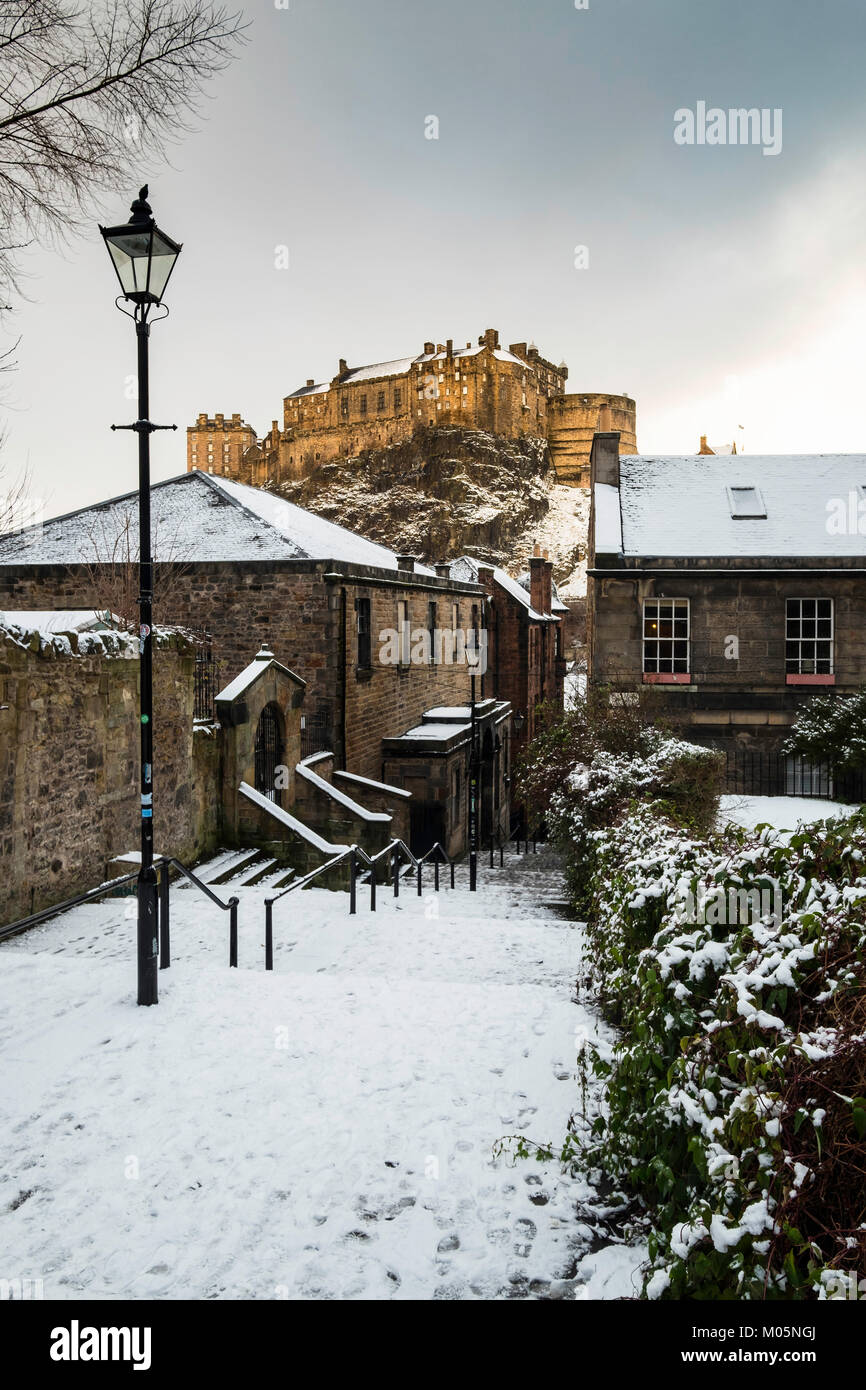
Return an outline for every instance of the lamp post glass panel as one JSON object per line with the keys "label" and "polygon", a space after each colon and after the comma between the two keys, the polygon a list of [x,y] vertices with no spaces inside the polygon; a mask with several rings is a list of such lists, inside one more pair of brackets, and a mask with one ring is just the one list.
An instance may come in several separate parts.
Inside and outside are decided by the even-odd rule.
{"label": "lamp post glass panel", "polygon": [[[147,1005],[158,1003],[157,976],[158,929],[157,882],[153,859],[153,694],[152,672],[153,568],[151,548],[150,475],[150,433],[168,427],[151,424],[149,417],[149,373],[148,346],[151,312],[162,305],[163,295],[182,246],[157,228],[147,198],[149,189],[145,185],[131,206],[132,215],[126,224],[100,229],[121,286],[118,307],[135,321],[137,341],[138,390],[138,418],[133,424],[111,427],[132,430],[138,434],[139,478],[139,607],[141,771],[141,863],[137,886],[138,1004]],[[134,305],[132,311],[123,308],[121,300]]]}

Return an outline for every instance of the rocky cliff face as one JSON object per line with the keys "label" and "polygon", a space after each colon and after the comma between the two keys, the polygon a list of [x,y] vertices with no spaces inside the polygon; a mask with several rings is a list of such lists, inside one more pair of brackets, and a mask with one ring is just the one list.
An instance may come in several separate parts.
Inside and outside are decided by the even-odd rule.
{"label": "rocky cliff face", "polygon": [[430,562],[468,554],[515,572],[525,565],[536,541],[549,550],[557,582],[567,583],[579,574],[579,554],[586,543],[586,492],[556,484],[546,440],[528,437],[515,443],[479,430],[422,428],[408,441],[342,461],[323,464],[305,479],[279,487],[280,493],[294,503],[402,553]]}

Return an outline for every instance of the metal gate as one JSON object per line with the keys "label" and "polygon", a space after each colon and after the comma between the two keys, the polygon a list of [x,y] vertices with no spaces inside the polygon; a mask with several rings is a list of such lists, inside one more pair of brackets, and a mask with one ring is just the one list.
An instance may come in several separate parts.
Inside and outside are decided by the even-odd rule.
{"label": "metal gate", "polygon": [[283,747],[280,728],[280,715],[273,705],[266,705],[262,712],[258,724],[255,745],[255,789],[279,805],[280,794],[276,787],[276,768],[282,764]]}

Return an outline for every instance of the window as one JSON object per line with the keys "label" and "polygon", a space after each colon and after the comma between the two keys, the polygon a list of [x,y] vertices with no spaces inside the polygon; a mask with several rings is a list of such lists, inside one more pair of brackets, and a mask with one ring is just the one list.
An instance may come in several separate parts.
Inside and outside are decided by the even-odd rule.
{"label": "window", "polygon": [[361,415],[367,415],[367,398],[366,393],[360,397],[359,407]]}
{"label": "window", "polygon": [[452,631],[456,633],[459,629],[460,623],[460,618],[459,603],[452,603]]}
{"label": "window", "polygon": [[795,599],[786,599],[786,672],[788,676],[830,676],[833,672],[833,599]]}
{"label": "window", "polygon": [[381,412],[385,410],[385,390],[379,390],[377,396],[377,411]]}
{"label": "window", "polygon": [[399,388],[395,388],[394,393],[394,409],[398,411],[401,407],[401,391]]}
{"label": "window", "polygon": [[411,638],[408,601],[401,599],[398,603],[398,630],[399,662],[400,666],[408,666],[410,661],[410,644]]}
{"label": "window", "polygon": [[667,676],[689,673],[689,599],[648,599],[644,602],[643,619],[643,669],[645,674]]}
{"label": "window", "polygon": [[371,665],[371,606],[369,598],[357,598],[356,603],[357,659],[357,666],[361,669],[369,669]]}
{"label": "window", "polygon": [[748,486],[737,486],[727,488],[731,515],[733,519],[766,519],[767,513],[760,490],[756,487]]}
{"label": "window", "polygon": [[435,664],[436,656],[435,638],[437,621],[437,605],[435,601],[428,602],[428,614],[427,623],[429,648],[428,661]]}
{"label": "window", "polygon": [[340,400],[340,405],[341,417],[345,419],[349,417],[349,398],[347,393],[342,393]]}

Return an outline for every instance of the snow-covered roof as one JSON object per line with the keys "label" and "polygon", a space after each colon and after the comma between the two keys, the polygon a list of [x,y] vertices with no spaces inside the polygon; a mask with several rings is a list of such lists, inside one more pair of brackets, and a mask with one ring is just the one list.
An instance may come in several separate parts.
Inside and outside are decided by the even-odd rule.
{"label": "snow-covered roof", "polygon": [[215,702],[230,702],[238,698],[266,671],[273,667],[287,675],[294,681],[303,687],[306,683],[289,669],[276,660],[273,653],[268,648],[262,648],[250,664],[216,695]]}
{"label": "snow-covered roof", "polygon": [[311,385],[306,385],[291,393],[287,399],[292,399],[326,393],[330,390],[330,383],[325,382]]}
{"label": "snow-covered roof", "polygon": [[110,620],[92,609],[86,610],[75,609],[63,610],[32,609],[28,610],[0,610],[0,627],[13,627],[26,631],[48,635],[115,630],[120,624],[118,619]]}
{"label": "snow-covered roof", "polygon": [[[629,556],[690,557],[787,557],[822,558],[866,555],[866,537],[862,530],[866,513],[866,455],[623,456],[620,460],[620,489],[596,483],[596,552]],[[759,488],[766,518],[734,518],[728,489]],[[616,534],[621,513],[621,537]]]}
{"label": "snow-covered roof", "polygon": [[445,741],[462,732],[468,732],[471,726],[470,721],[463,723],[450,722],[434,723],[422,723],[413,727],[393,741],[416,741],[420,740]]}
{"label": "snow-covered roof", "polygon": [[[551,580],[551,611],[554,613],[567,613],[570,611],[567,605],[560,599],[555,581]],[[524,571],[518,577],[518,581],[523,589],[530,593],[531,575],[529,571]]]}
{"label": "snow-covered roof", "polygon": [[[495,582],[522,606],[533,620],[544,622],[559,621],[559,619],[539,612],[532,607],[529,591],[523,585],[520,580],[514,578],[499,566],[492,566]],[[450,563],[450,575],[452,579],[478,582],[479,565],[483,563],[469,556],[461,556]]]}
{"label": "snow-covered roof", "polygon": [[[444,360],[449,356],[446,349],[416,356],[369,364],[349,370],[340,378],[339,385],[355,384],[392,377],[407,375],[415,367]],[[289,394],[287,400],[328,392],[332,383],[320,383],[312,386],[306,385]],[[453,348],[451,355],[455,360],[474,357],[485,351],[486,344],[474,347]],[[528,364],[522,359],[502,348],[496,348],[493,355],[496,360],[512,363],[526,368]]]}
{"label": "snow-covered roof", "polygon": [[[398,570],[396,553],[268,492],[229,479],[194,470],[154,485],[151,491],[153,549],[157,562],[203,562],[275,559],[331,560],[389,570]],[[94,563],[105,557],[128,524],[133,554],[137,549],[137,493],[130,493],[0,538],[0,564],[24,565]],[[433,577],[434,570],[416,563],[416,572]]]}

